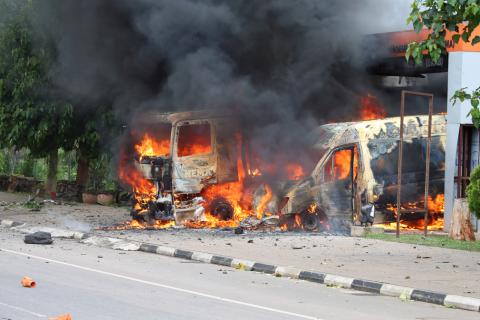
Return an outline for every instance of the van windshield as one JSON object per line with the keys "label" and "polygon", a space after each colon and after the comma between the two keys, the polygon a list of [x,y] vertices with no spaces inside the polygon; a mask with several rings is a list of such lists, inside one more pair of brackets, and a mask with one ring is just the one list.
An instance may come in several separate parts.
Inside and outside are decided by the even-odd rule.
{"label": "van windshield", "polygon": [[179,130],[178,145],[178,156],[182,157],[201,154],[209,154],[212,150],[211,142],[211,138],[210,123],[202,123],[200,124],[192,124],[181,126]]}

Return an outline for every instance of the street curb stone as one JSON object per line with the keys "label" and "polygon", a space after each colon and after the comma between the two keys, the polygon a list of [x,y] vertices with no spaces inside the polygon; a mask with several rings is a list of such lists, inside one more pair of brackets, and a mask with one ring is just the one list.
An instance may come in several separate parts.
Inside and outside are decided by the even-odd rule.
{"label": "street curb stone", "polygon": [[382,287],[382,283],[370,281],[366,280],[354,279],[351,285],[351,288],[356,290],[374,293],[380,294],[380,291]]}
{"label": "street curb stone", "polygon": [[325,284],[333,286],[336,286],[348,289],[351,288],[351,285],[354,280],[353,278],[349,278],[341,276],[329,274],[328,273],[325,277],[324,282]]}
{"label": "street curb stone", "polygon": [[288,267],[280,266],[276,268],[275,273],[276,276],[289,277],[294,279],[298,279],[300,274],[302,271],[303,270],[293,267]]}
{"label": "street curb stone", "polygon": [[480,300],[478,299],[460,296],[454,295],[447,295],[444,302],[444,305],[448,307],[454,307],[456,308],[468,310],[480,312]]}
{"label": "street curb stone", "polygon": [[253,271],[261,272],[269,274],[274,274],[277,267],[273,265],[266,264],[255,262],[252,268],[252,272]]}
{"label": "street curb stone", "polygon": [[188,260],[191,260],[193,255],[193,252],[179,249],[176,249],[174,255],[174,257],[180,258]]}
{"label": "street curb stone", "polygon": [[219,265],[226,266],[230,267],[232,262],[232,259],[227,257],[213,255],[210,261],[211,264],[215,264]]}
{"label": "street curb stone", "polygon": [[[356,279],[337,275],[305,270],[287,266],[278,266],[247,260],[215,255],[203,252],[189,251],[176,248],[136,242],[118,238],[92,236],[86,233],[67,230],[73,235],[68,238],[79,240],[83,243],[97,245],[119,250],[139,251],[184,259],[225,266],[229,266],[240,270],[260,272],[277,276],[293,278],[327,285],[373,293],[381,295],[396,297],[405,300],[411,300],[440,305],[466,310],[480,312],[480,299],[441,293],[361,279]],[[28,230],[17,228],[26,224],[7,220],[0,220],[0,226],[23,232]],[[58,236],[65,238],[61,233],[67,231],[59,229]],[[35,228],[39,231],[43,231],[41,226]],[[52,230],[52,228],[45,228],[45,231]]]}
{"label": "street curb stone", "polygon": [[139,251],[150,253],[157,253],[157,251],[158,247],[154,245],[146,244],[141,244],[139,248]]}
{"label": "street curb stone", "polygon": [[444,305],[445,297],[446,299],[446,294],[433,292],[429,291],[421,290],[414,289],[411,295],[411,300],[419,301],[424,302],[441,305]]}
{"label": "street curb stone", "polygon": [[299,275],[299,279],[307,281],[320,283],[323,284],[326,276],[326,274],[317,272],[305,271],[301,271]]}

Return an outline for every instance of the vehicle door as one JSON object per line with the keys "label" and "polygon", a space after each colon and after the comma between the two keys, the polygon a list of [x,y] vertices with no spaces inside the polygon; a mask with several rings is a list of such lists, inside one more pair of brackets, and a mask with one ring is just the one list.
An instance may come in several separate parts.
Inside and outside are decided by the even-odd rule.
{"label": "vehicle door", "polygon": [[188,120],[179,122],[175,125],[175,129],[173,151],[173,183],[175,192],[184,193],[199,193],[205,184],[216,183],[217,154],[216,153],[215,128],[210,120]]}
{"label": "vehicle door", "polygon": [[318,195],[321,206],[326,215],[330,217],[338,216],[344,219],[351,219],[353,218],[356,183],[358,172],[358,149],[355,144],[354,145],[344,146],[334,149],[321,168],[320,183],[316,185],[315,193]]}

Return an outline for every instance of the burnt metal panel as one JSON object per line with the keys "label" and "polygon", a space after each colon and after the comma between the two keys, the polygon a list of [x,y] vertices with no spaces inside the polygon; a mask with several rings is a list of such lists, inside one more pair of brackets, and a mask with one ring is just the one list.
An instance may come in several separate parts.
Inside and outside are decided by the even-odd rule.
{"label": "burnt metal panel", "polygon": [[217,159],[217,169],[216,174],[217,178],[217,182],[221,183],[226,182],[233,182],[238,180],[238,171],[237,167],[238,151],[238,142],[235,136],[237,132],[234,122],[226,120],[227,121],[216,121],[216,137]]}

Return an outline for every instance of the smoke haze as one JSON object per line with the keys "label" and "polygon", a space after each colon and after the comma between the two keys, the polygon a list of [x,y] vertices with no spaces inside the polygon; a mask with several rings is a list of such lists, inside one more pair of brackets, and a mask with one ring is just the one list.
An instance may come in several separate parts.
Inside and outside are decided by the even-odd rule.
{"label": "smoke haze", "polygon": [[273,157],[286,148],[297,158],[296,149],[303,150],[304,138],[312,127],[330,120],[343,120],[351,115],[358,106],[359,96],[373,90],[363,67],[362,36],[369,33],[407,29],[406,20],[410,1],[342,0],[264,0],[260,1],[184,0],[115,0],[45,0],[36,2],[36,15],[34,21],[38,33],[51,39],[58,55],[51,73],[54,83],[72,104],[93,108],[106,103],[112,105],[117,118],[127,121],[141,110],[174,111],[219,108],[234,112],[250,130],[258,149]]}

